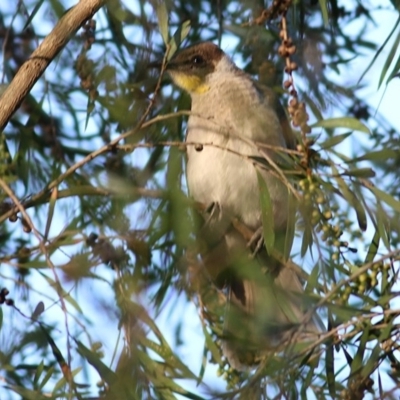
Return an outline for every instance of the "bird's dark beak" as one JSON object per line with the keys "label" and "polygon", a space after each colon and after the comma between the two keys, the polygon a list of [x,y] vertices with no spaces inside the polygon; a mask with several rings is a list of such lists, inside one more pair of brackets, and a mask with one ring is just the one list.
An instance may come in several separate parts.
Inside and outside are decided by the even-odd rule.
{"label": "bird's dark beak", "polygon": [[[169,61],[168,61],[165,68],[165,71],[173,71],[179,68],[179,64],[173,59]],[[155,62],[150,62],[147,67],[147,69],[161,69],[163,63],[161,62],[163,61],[153,61]]]}
{"label": "bird's dark beak", "polygon": [[151,62],[147,65],[147,69],[161,69],[162,63],[163,62],[157,61],[153,61],[155,62]]}

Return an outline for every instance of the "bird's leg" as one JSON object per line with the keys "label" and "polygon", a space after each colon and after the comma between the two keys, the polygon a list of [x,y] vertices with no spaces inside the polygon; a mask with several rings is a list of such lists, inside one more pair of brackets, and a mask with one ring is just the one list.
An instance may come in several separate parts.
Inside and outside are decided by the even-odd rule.
{"label": "bird's leg", "polygon": [[251,257],[254,258],[260,250],[264,245],[263,227],[261,225],[254,233],[247,244],[247,247],[251,249],[252,251]]}
{"label": "bird's leg", "polygon": [[211,202],[206,208],[204,212],[207,216],[205,219],[205,224],[203,225],[207,226],[213,218],[217,217],[220,214],[221,210],[221,205],[217,202]]}

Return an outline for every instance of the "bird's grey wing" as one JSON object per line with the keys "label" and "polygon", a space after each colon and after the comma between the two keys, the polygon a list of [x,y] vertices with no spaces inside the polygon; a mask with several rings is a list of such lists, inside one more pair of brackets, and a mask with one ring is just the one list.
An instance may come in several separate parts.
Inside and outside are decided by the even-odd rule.
{"label": "bird's grey wing", "polygon": [[281,103],[277,94],[273,89],[257,82],[255,82],[257,89],[261,92],[265,99],[268,105],[274,109],[277,113],[282,130],[286,145],[288,149],[296,149],[297,139],[295,133],[291,127],[285,110]]}

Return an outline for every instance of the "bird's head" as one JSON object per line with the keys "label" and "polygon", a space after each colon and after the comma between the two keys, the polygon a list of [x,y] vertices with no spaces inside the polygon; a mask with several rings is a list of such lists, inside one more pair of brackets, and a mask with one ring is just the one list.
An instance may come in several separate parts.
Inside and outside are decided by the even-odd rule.
{"label": "bird's head", "polygon": [[206,92],[210,89],[209,84],[209,76],[217,70],[221,62],[226,60],[227,63],[232,64],[228,57],[218,46],[210,42],[204,42],[186,48],[178,52],[167,65],[167,71],[176,85],[187,91],[191,94],[201,94]]}

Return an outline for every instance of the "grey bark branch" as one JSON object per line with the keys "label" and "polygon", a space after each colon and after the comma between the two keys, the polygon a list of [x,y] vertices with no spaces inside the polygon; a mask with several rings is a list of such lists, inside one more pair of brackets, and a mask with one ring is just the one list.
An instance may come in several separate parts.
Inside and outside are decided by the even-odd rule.
{"label": "grey bark branch", "polygon": [[63,48],[69,40],[73,34],[105,4],[107,0],[80,0],[78,4],[71,9],[62,17],[53,30],[43,41],[30,57],[20,68],[12,81],[0,98],[0,132],[4,129],[11,117],[19,107],[21,103],[48,66],[51,62]]}

